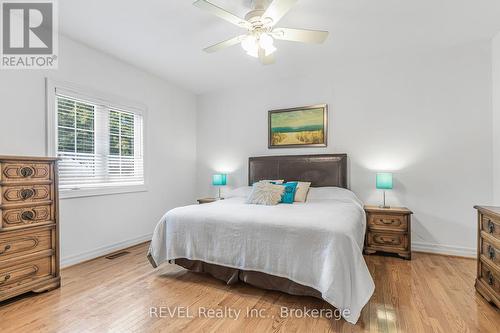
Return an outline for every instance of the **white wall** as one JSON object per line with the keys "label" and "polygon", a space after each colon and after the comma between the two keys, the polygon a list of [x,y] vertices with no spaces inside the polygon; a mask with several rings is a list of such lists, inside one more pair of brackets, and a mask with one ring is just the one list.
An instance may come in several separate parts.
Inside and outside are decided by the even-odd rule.
{"label": "white wall", "polygon": [[148,239],[160,217],[170,208],[193,202],[195,198],[195,183],[193,176],[196,171],[196,97],[192,94],[108,56],[65,38],[60,39],[59,70],[0,71],[0,155],[27,155],[42,156],[46,154],[45,107],[45,77],[61,81],[67,81],[145,104],[148,109],[148,121],[146,129],[146,161],[148,169],[149,188],[147,192],[61,200],[60,209],[62,258],[63,264],[73,263],[116,248]]}
{"label": "white wall", "polygon": [[[165,211],[176,206],[192,203],[197,195],[214,194],[209,178],[214,171],[230,171],[229,183],[233,186],[246,185],[247,157],[258,155],[338,152],[349,153],[351,187],[366,203],[377,203],[382,195],[373,188],[375,170],[391,170],[395,171],[396,187],[388,196],[392,205],[406,205],[414,211],[413,240],[415,248],[455,254],[473,255],[475,246],[474,204],[489,204],[493,198],[492,180],[495,174],[497,205],[500,198],[500,147],[498,134],[500,127],[500,89],[495,88],[494,123],[491,127],[491,49],[489,43],[476,43],[445,50],[384,58],[349,60],[332,59],[331,66],[321,74],[286,81],[268,82],[258,87],[241,87],[199,96],[197,106],[195,96],[156,77],[66,38],[60,38],[60,69],[51,71],[0,71],[0,155],[45,155],[45,77],[74,83],[143,103],[148,107],[146,162],[149,166],[149,192],[61,200],[61,239],[63,264],[73,263],[112,249],[148,239],[157,221]],[[307,105],[313,103],[329,103],[330,109],[329,148],[267,150],[267,109]],[[500,86],[499,62],[493,61],[495,87]],[[496,60],[500,52],[500,37],[494,40],[493,54]],[[495,173],[491,152],[495,149]]]}
{"label": "white wall", "polygon": [[493,115],[492,119],[493,135],[493,185],[494,205],[500,205],[500,33],[492,40],[492,85]]}
{"label": "white wall", "polygon": [[[447,49],[372,59],[346,60],[332,59],[331,64],[323,73],[311,77],[277,82],[267,82],[259,86],[235,88],[231,90],[210,93],[199,97],[197,126],[198,174],[198,195],[214,194],[210,184],[210,175],[216,171],[226,171],[230,173],[228,181],[231,186],[247,185],[247,157],[260,155],[338,152],[348,153],[350,160],[350,188],[366,203],[379,203],[382,195],[374,189],[375,172],[379,170],[393,170],[395,174],[395,189],[389,193],[389,204],[404,205],[415,211],[412,236],[414,249],[461,255],[474,255],[476,243],[474,204],[489,204],[492,199],[492,173],[491,82],[491,43],[484,41]],[[267,150],[267,110],[307,105],[328,102],[330,109],[329,148]]]}

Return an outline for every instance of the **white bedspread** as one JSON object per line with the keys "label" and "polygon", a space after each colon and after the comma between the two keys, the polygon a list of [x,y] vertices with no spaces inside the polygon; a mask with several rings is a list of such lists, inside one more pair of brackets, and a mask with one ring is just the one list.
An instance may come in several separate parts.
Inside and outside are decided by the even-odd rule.
{"label": "white bedspread", "polygon": [[246,270],[252,270],[287,278],[297,283],[311,287],[321,292],[324,300],[341,310],[349,309],[351,315],[343,317],[350,323],[356,323],[362,309],[370,298],[374,290],[374,284],[363,257],[362,252],[365,229],[365,215],[361,203],[353,193],[345,189],[335,188],[332,194],[325,199],[311,197],[306,203],[282,204],[275,206],[264,206],[245,204],[245,197],[235,197],[208,204],[196,205],[176,208],[166,213],[156,227],[149,252],[157,266],[170,259],[185,258]]}

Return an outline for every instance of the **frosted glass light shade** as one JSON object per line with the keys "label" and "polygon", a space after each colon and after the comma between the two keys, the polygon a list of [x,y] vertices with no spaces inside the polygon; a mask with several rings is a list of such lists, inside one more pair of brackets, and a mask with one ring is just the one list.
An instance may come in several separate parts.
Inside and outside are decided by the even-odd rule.
{"label": "frosted glass light shade", "polygon": [[253,57],[258,57],[260,49],[264,50],[265,56],[269,56],[276,51],[276,47],[274,45],[274,39],[270,35],[266,33],[262,33],[257,37],[254,35],[249,35],[244,38],[241,43],[242,48],[246,51],[247,54]]}
{"label": "frosted glass light shade", "polygon": [[256,37],[252,35],[248,35],[241,43],[242,48],[246,51],[248,55],[255,57],[258,57],[258,49],[259,47],[258,42]]}

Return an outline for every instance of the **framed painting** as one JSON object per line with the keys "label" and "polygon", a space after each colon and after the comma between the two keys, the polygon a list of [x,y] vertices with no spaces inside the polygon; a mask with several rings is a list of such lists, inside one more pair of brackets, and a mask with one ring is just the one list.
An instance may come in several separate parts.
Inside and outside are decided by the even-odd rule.
{"label": "framed painting", "polygon": [[326,104],[317,105],[287,109],[275,110],[269,111],[268,118],[268,148],[316,147],[327,147],[328,109]]}

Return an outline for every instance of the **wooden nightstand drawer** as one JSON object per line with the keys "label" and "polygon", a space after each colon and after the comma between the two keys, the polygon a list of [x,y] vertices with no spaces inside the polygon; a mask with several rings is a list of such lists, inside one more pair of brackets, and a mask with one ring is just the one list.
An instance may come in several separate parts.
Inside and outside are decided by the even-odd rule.
{"label": "wooden nightstand drawer", "polygon": [[405,233],[391,233],[387,232],[369,231],[367,238],[367,242],[368,246],[380,248],[382,250],[386,249],[390,249],[405,250],[408,245],[408,241],[407,237]]}
{"label": "wooden nightstand drawer", "polygon": [[394,208],[382,208],[374,206],[364,206],[367,220],[367,226],[365,239],[364,252],[367,254],[372,254],[379,251],[382,252],[393,253],[407,259],[411,259],[411,218],[412,212],[406,208],[392,207]]}
{"label": "wooden nightstand drawer", "polygon": [[396,215],[372,214],[370,214],[368,220],[368,227],[372,229],[380,229],[384,230],[391,229],[405,231],[408,229],[408,225],[407,221],[406,216]]}

